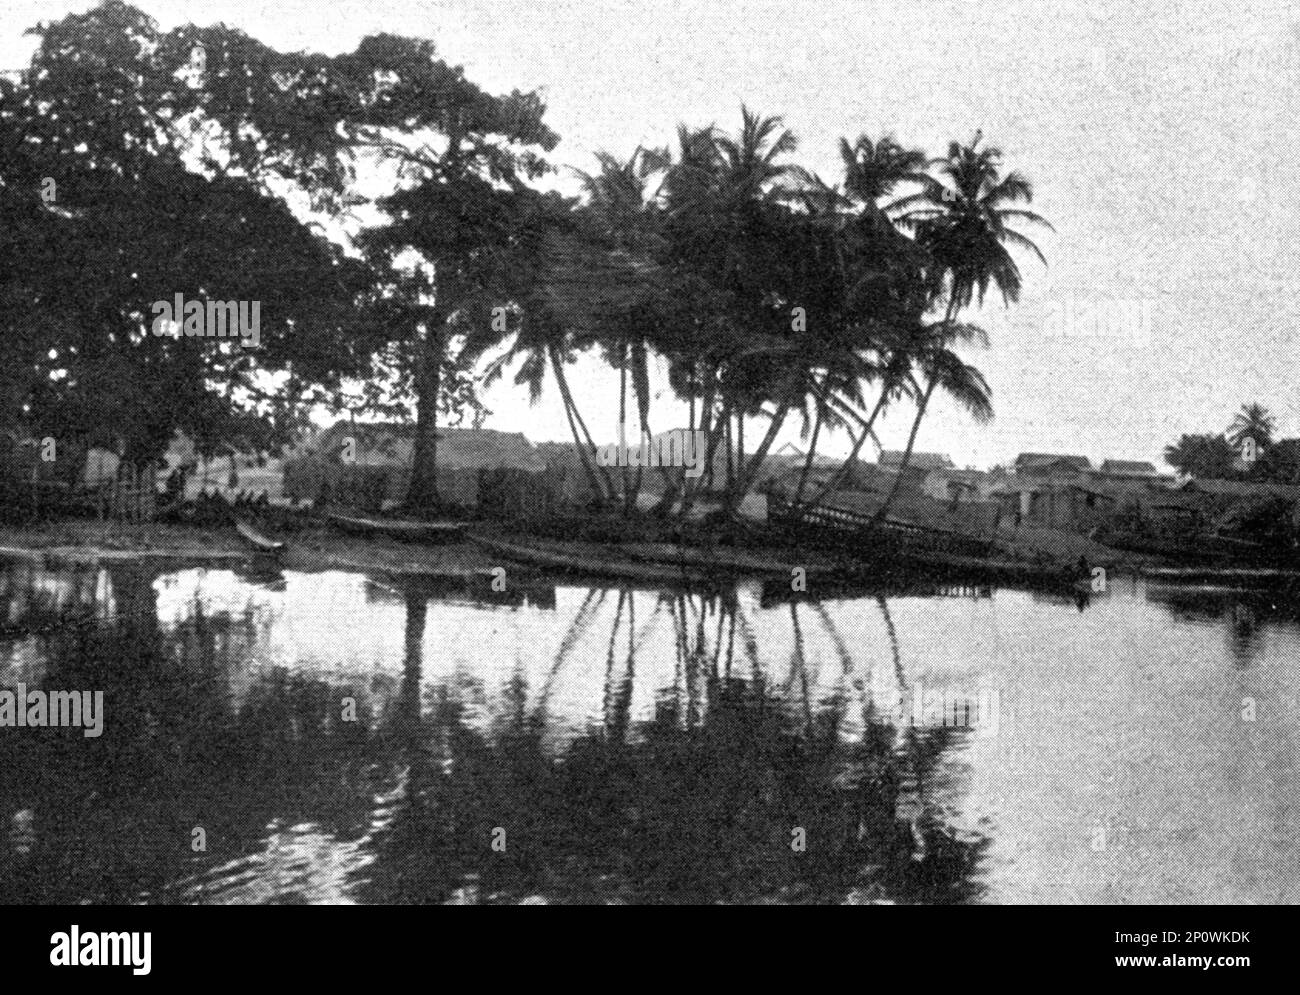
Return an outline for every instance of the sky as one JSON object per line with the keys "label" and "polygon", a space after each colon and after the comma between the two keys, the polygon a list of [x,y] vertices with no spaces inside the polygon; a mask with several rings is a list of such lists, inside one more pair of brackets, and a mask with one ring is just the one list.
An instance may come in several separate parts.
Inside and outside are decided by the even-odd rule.
{"label": "sky", "polygon": [[[1297,353],[1300,173],[1296,160],[1300,130],[1294,108],[1300,71],[1300,18],[1294,5],[1268,0],[1248,4],[1031,0],[781,0],[545,0],[278,0],[135,0],[166,29],[183,22],[232,24],[276,48],[341,53],[378,30],[432,38],[443,56],[488,90],[542,90],[549,124],[563,138],[553,157],[564,183],[603,149],[626,157],[639,144],[671,144],[678,122],[736,129],[742,104],[782,118],[801,140],[797,160],[829,179],[839,178],[838,139],[887,132],[936,154],[979,129],[1034,186],[1033,209],[1052,221],[1056,233],[1032,231],[1050,266],[1020,256],[1025,286],[1021,301],[1006,310],[999,297],[967,317],[989,330],[991,346],[968,355],[992,386],[996,418],[983,427],[940,398],[921,428],[917,449],[949,453],[958,465],[991,466],[1026,450],[1160,461],[1164,446],[1185,432],[1223,431],[1240,405],[1257,400],[1275,413],[1282,436],[1300,436],[1300,358]],[[488,428],[522,432],[535,441],[571,438],[554,385],[535,407],[508,381],[487,392]],[[33,46],[23,29],[93,5],[65,0],[0,0],[0,69],[24,66]],[[591,357],[570,373],[579,405],[598,442],[617,436],[618,377]],[[660,375],[651,414],[657,427],[686,422]],[[879,426],[885,448],[903,448],[912,413],[903,406]],[[848,441],[840,435],[819,448],[844,453]],[[793,419],[777,441],[799,443]]]}

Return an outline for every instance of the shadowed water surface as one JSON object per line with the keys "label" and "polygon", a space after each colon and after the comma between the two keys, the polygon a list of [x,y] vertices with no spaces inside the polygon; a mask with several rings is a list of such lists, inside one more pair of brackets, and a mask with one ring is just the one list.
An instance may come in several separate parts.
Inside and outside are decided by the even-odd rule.
{"label": "shadowed water surface", "polygon": [[86,739],[78,729],[0,728],[0,899],[9,902],[1293,902],[1300,898],[1296,693],[1300,685],[1300,613],[1290,604],[1227,592],[1156,589],[1125,581],[1088,603],[1009,590],[891,591],[789,602],[749,585],[702,593],[539,582],[504,593],[346,573],[306,574],[125,567],[62,569],[0,563],[0,687],[104,691],[104,735]]}

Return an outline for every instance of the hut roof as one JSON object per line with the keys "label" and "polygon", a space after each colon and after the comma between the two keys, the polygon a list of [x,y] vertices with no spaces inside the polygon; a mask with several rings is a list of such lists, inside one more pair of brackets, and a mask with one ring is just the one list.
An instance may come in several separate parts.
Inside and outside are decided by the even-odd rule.
{"label": "hut roof", "polygon": [[[951,458],[945,454],[913,451],[908,460],[908,467],[928,470],[949,468],[954,467]],[[902,464],[904,452],[900,451],[893,451],[885,450],[880,453],[878,464],[884,467],[896,467]]]}
{"label": "hut roof", "polygon": [[[523,434],[484,429],[439,428],[437,432],[437,466],[445,470],[511,468],[532,471],[545,469],[545,461]],[[415,425],[399,423],[355,423],[340,421],[317,437],[312,446],[317,453],[338,452],[346,438],[355,438],[358,458],[400,466],[410,466],[412,459]]]}
{"label": "hut roof", "polygon": [[1157,469],[1151,462],[1107,459],[1102,462],[1100,469],[1100,473],[1138,474],[1155,476],[1159,473]]}
{"label": "hut roof", "polygon": [[1045,469],[1063,463],[1077,470],[1088,470],[1092,465],[1087,457],[1079,455],[1041,453],[1022,453],[1016,457],[1015,464],[1017,471],[1023,471],[1027,469]]}

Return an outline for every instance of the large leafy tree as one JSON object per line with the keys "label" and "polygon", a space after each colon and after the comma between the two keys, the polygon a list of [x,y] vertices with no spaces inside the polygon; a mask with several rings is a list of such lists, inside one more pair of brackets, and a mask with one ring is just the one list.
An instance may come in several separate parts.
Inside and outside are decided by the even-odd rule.
{"label": "large leafy tree", "polygon": [[[6,422],[21,417],[40,433],[121,443],[131,459],[151,459],[179,427],[204,443],[258,410],[288,431],[295,385],[327,382],[359,367],[351,302],[368,281],[363,268],[348,260],[252,178],[206,164],[193,125],[177,111],[190,97],[182,67],[189,58],[140,11],[114,0],[35,30],[41,40],[28,71],[0,88],[0,232],[0,250],[8,264],[0,294],[19,307],[4,310],[3,363],[8,373]],[[261,347],[253,351],[229,340],[171,338],[152,335],[152,301],[171,301],[177,293],[193,299],[259,301]],[[267,378],[278,373],[281,382],[271,391]]]}
{"label": "large leafy tree", "polygon": [[1186,476],[1213,479],[1230,479],[1235,475],[1234,464],[1238,454],[1231,443],[1221,435],[1211,434],[1184,434],[1177,442],[1165,447],[1165,461]]}
{"label": "large leafy tree", "polygon": [[1270,482],[1292,485],[1300,485],[1300,439],[1281,439],[1269,446],[1262,458],[1252,469],[1259,479]]}
{"label": "large leafy tree", "polygon": [[[192,109],[220,130],[220,154],[245,171],[275,176],[304,194],[354,240],[379,272],[369,312],[388,319],[379,323],[390,345],[373,353],[398,365],[383,371],[390,383],[410,386],[416,407],[415,457],[408,503],[416,508],[436,505],[436,427],[444,370],[455,341],[492,322],[519,297],[514,261],[539,244],[528,224],[538,216],[526,184],[546,171],[543,155],[558,139],[543,123],[544,106],[535,93],[489,94],[467,79],[461,69],[440,59],[429,40],[379,34],[362,40],[355,51],[337,56],[278,52],[238,32],[220,27],[188,30],[176,42],[201,47],[206,54],[201,82],[193,94]],[[359,176],[383,191],[370,200],[384,220],[360,233],[354,221]]]}

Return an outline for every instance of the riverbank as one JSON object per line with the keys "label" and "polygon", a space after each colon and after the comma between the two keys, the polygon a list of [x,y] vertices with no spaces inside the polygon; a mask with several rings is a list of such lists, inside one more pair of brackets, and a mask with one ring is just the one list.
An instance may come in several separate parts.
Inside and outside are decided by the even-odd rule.
{"label": "riverbank", "polygon": [[[61,563],[176,561],[217,565],[245,562],[259,558],[231,527],[167,524],[133,525],[72,520],[23,526],[0,526],[0,556],[28,558]],[[293,532],[287,551],[276,560],[286,568],[306,572],[340,570],[454,577],[473,577],[493,567],[487,555],[466,540],[436,545],[406,544],[384,538],[349,536],[323,526],[310,526]]]}
{"label": "riverbank", "polygon": [[[0,527],[0,556],[28,558],[55,563],[136,562],[166,562],[216,565],[252,562],[261,558],[231,526],[160,523],[141,525],[75,520]],[[321,523],[302,522],[281,531],[273,531],[274,537],[288,541],[286,550],[275,558],[283,568],[306,572],[336,570],[467,579],[487,575],[501,563],[501,557],[463,538],[435,544],[407,543],[381,536],[346,534]],[[997,537],[1007,567],[1071,566],[1083,555],[1091,565],[1119,571],[1137,569],[1152,562],[1151,558],[1122,553],[1073,535],[1063,544],[1060,533],[1033,534],[1029,529]],[[618,544],[615,529],[590,522],[591,555],[600,555],[603,544]],[[624,540],[643,541],[656,537],[632,532]],[[534,536],[521,535],[514,537],[525,543]]]}

